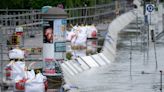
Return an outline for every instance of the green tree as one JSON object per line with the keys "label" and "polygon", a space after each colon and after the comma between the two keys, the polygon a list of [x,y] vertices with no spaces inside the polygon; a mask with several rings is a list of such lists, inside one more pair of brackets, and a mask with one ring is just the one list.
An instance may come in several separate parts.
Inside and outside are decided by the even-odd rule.
{"label": "green tree", "polygon": [[22,0],[1,0],[0,8],[21,8],[22,4]]}
{"label": "green tree", "polygon": [[54,7],[58,5],[59,4],[63,4],[65,8],[69,8],[82,7],[86,4],[88,5],[86,6],[94,6],[96,4],[105,4],[110,2],[113,0],[1,0],[0,7],[2,9],[8,8],[11,9],[9,8],[19,9],[23,8],[28,9],[30,8],[41,9],[41,7],[45,6],[49,5],[47,6],[52,6]]}
{"label": "green tree", "polygon": [[31,8],[34,8],[41,9],[41,7],[46,6],[53,6],[54,7],[58,5],[59,4],[64,3],[64,0],[45,0],[47,1],[43,0],[29,0],[29,6],[30,4]]}

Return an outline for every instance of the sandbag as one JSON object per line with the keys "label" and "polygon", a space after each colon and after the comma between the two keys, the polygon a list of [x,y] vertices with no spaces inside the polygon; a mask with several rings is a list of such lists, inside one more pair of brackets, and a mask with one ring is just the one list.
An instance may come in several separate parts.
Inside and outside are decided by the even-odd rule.
{"label": "sandbag", "polygon": [[25,92],[45,92],[45,84],[44,83],[46,79],[47,78],[40,73],[39,73],[35,75],[37,76],[33,79],[30,79],[26,81],[25,86]]}
{"label": "sandbag", "polygon": [[20,61],[14,62],[16,61],[12,61],[5,67],[10,69],[6,69],[8,70],[8,73],[10,73],[10,76],[5,76],[9,78],[7,79],[11,79],[14,83],[13,85],[14,87],[14,92],[17,91],[24,91],[24,84],[26,80],[25,77],[25,62]]}
{"label": "sandbag", "polygon": [[79,26],[80,34],[87,34],[87,27],[85,26]]}
{"label": "sandbag", "polygon": [[66,40],[71,41],[76,34],[74,33],[76,32],[68,32],[68,36],[67,34]]}
{"label": "sandbag", "polygon": [[86,47],[87,35],[87,28],[84,26],[83,26],[79,28],[80,32],[79,30],[77,41],[76,39],[76,44],[80,43],[79,42],[83,44],[85,44]]}
{"label": "sandbag", "polygon": [[26,71],[25,76],[25,78],[29,80],[30,79],[31,80],[35,78],[35,73],[33,69],[29,71]]}
{"label": "sandbag", "polygon": [[15,62],[11,65],[11,79],[15,82],[20,80],[25,77],[25,62],[19,61]]}
{"label": "sandbag", "polygon": [[18,91],[23,91],[24,92],[25,88],[25,84],[27,80],[31,80],[35,78],[35,74],[34,70],[29,70],[31,71],[25,71],[25,77],[21,79],[15,83],[15,88],[14,86],[15,89],[13,90]]}
{"label": "sandbag", "polygon": [[28,80],[24,78],[15,83],[15,89],[13,90],[18,91],[21,92],[19,91],[24,91],[25,89],[25,82]]}
{"label": "sandbag", "polygon": [[19,59],[17,58],[22,59],[24,58],[24,51],[23,51],[19,49],[12,49],[14,50],[10,50],[9,53],[9,58],[12,59]]}
{"label": "sandbag", "polygon": [[5,74],[6,80],[11,80],[11,73],[12,69],[11,66],[6,66],[4,70],[5,70]]}
{"label": "sandbag", "polygon": [[93,25],[91,26],[86,26],[87,30],[87,37],[90,38],[96,38],[97,36],[97,28]]}
{"label": "sandbag", "polygon": [[71,29],[71,32],[73,32],[77,30],[78,26],[76,25],[72,27],[74,28]]}
{"label": "sandbag", "polygon": [[87,34],[82,33],[78,33],[77,37],[74,44],[77,45],[86,46],[87,36]]}

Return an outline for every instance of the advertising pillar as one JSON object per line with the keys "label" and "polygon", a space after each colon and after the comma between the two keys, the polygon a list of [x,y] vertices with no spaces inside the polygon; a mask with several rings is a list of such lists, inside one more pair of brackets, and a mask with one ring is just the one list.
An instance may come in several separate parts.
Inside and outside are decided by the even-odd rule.
{"label": "advertising pillar", "polygon": [[43,20],[43,66],[44,64],[43,70],[43,74],[45,75],[56,76],[61,75],[61,72],[59,66],[59,62],[63,61],[65,59],[66,45],[65,35],[66,23],[66,18],[67,14],[66,13],[63,9],[54,7],[52,8],[47,9],[47,11],[42,14]]}

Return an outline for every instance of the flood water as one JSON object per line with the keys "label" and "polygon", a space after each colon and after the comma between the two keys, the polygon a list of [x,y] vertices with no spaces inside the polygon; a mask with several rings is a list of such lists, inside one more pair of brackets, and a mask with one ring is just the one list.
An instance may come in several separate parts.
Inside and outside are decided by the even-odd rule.
{"label": "flood water", "polygon": [[[158,71],[163,70],[164,72],[164,44],[161,42],[157,44],[156,43],[157,57],[158,65],[158,69],[156,69],[156,65],[154,51],[153,43],[150,43],[149,54],[149,60],[145,54],[145,60],[143,51],[141,51],[141,43],[137,41],[139,41],[140,40],[133,39],[132,52],[131,74],[130,71],[130,49],[131,47],[129,39],[125,39],[121,38],[124,40],[119,41],[120,46],[119,47],[117,51],[117,56],[116,60],[109,65],[89,70],[81,74],[77,75],[74,79],[76,83],[76,85],[80,87],[79,88],[80,92],[161,92],[160,89],[160,72]],[[164,76],[163,79],[164,81]]]}

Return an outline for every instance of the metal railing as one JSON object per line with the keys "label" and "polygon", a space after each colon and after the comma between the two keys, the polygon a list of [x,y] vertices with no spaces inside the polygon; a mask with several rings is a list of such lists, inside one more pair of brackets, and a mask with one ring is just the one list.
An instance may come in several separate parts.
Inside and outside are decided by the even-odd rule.
{"label": "metal railing", "polygon": [[[41,34],[42,32],[42,24],[41,9],[0,9],[0,25],[2,25],[1,31],[3,34],[3,39],[9,39],[9,35],[11,35],[15,32],[15,28],[18,26],[22,26],[24,31],[24,38],[29,37],[32,35]],[[65,10],[69,16],[67,19],[68,26],[70,24],[80,24],[78,23],[85,24],[89,24],[108,23],[113,19],[116,17],[116,10],[118,9],[120,13],[122,13],[128,11],[131,6],[131,4],[127,4],[127,1],[125,0],[121,0],[117,5],[119,5],[119,9],[115,2],[109,4],[97,5],[90,7],[85,7],[73,8],[65,9]],[[6,42],[5,40],[4,42]]]}
{"label": "metal railing", "polygon": [[[96,5],[91,7],[87,7],[73,8],[65,9],[65,10],[69,16],[67,19],[68,23],[74,24],[78,23],[82,23],[86,24],[95,23],[103,22],[106,19],[113,19],[114,16],[116,11],[116,5],[114,1],[113,3],[101,5]],[[0,9],[0,24],[6,26],[27,24],[31,22],[36,22],[41,21],[41,10],[39,9],[6,9]],[[122,0],[124,1],[119,2],[119,11],[121,12],[125,12],[128,8],[127,9],[128,4],[127,4],[126,0]]]}
{"label": "metal railing", "polygon": [[[34,35],[40,33],[42,33],[42,23],[41,10],[39,9],[4,9],[0,9],[0,25],[2,25],[1,32],[3,33],[4,37],[4,39],[8,39],[8,35],[12,35],[12,34],[17,26],[22,26],[25,34],[25,36],[29,37],[30,35]],[[73,25],[78,23],[85,24],[92,24],[104,23],[109,23],[112,19],[116,17],[116,4],[114,1],[113,3],[100,5],[96,5],[91,7],[70,8],[65,10],[69,16],[67,19],[67,23],[69,24],[73,24]],[[119,3],[119,8],[120,13],[122,13],[128,10],[130,9],[128,7],[132,5],[128,4],[127,4],[126,0],[121,0]]]}

